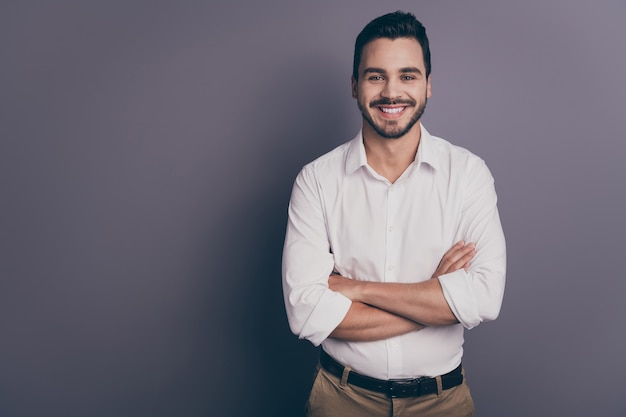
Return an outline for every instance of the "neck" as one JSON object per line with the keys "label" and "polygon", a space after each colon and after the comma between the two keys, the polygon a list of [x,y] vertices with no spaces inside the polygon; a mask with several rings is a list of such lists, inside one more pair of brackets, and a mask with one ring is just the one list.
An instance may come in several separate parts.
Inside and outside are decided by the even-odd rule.
{"label": "neck", "polygon": [[363,128],[363,137],[367,160],[368,164],[379,174],[388,179],[391,183],[395,182],[415,159],[421,136],[420,122],[416,123],[410,131],[402,137],[395,139],[390,139],[382,137],[372,129],[366,121],[364,121]]}

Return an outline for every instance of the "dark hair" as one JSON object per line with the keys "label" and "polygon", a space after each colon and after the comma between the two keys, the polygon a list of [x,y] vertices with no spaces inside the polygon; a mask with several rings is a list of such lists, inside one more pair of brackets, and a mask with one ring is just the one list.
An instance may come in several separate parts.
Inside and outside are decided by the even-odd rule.
{"label": "dark hair", "polygon": [[359,34],[356,39],[354,52],[353,71],[353,78],[358,81],[358,71],[364,46],[371,41],[381,38],[397,39],[398,38],[413,38],[418,41],[422,49],[426,72],[426,77],[428,77],[431,71],[431,65],[429,43],[424,26],[419,22],[413,14],[400,11],[396,11],[376,18],[367,24]]}

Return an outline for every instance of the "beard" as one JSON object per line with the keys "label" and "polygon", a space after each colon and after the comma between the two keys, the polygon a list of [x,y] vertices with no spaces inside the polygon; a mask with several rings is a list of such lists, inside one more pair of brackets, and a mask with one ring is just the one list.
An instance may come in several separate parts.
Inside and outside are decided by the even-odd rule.
{"label": "beard", "polygon": [[[358,100],[358,106],[364,118],[376,133],[382,137],[388,139],[396,139],[400,138],[409,132],[414,125],[419,121],[424,112],[428,98],[425,97],[423,102],[418,105],[414,100],[410,99],[400,100],[382,99],[371,101],[368,108]],[[405,104],[407,107],[414,108],[413,113],[407,123],[404,127],[400,126],[396,120],[392,120],[377,124],[373,119],[368,109],[373,109],[377,106],[382,105],[396,105],[398,104]]]}

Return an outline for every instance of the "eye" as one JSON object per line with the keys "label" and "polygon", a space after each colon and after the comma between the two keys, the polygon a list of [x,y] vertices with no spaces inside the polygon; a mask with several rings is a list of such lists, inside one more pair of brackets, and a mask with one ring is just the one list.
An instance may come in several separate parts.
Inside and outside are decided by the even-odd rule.
{"label": "eye", "polygon": [[401,76],[401,78],[403,81],[411,81],[416,79],[416,77],[411,75],[405,75]]}
{"label": "eye", "polygon": [[380,75],[372,75],[367,79],[370,81],[382,81],[383,79],[384,78]]}

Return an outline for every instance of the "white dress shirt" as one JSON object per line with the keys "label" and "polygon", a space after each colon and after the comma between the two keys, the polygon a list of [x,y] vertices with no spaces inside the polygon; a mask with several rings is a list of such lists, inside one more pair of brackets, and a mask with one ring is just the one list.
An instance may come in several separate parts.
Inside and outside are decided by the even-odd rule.
{"label": "white dress shirt", "polygon": [[[393,185],[368,165],[361,131],[355,138],[306,165],[297,176],[292,190],[283,255],[283,288],[287,314],[291,330],[297,335],[323,347],[328,354],[359,373],[381,379],[410,378],[441,375],[461,364],[464,327],[470,329],[483,321],[495,319],[499,313],[505,285],[505,241],[496,204],[494,181],[483,160],[466,150],[429,134],[422,125],[420,142],[415,160]],[[328,288],[328,278],[334,269],[345,277],[366,281],[411,283],[430,279],[445,252],[460,240],[476,243],[476,255],[468,271],[460,270],[439,277],[445,298],[460,324],[427,328],[380,341],[351,342],[327,337],[345,317],[351,303],[350,299]]]}

